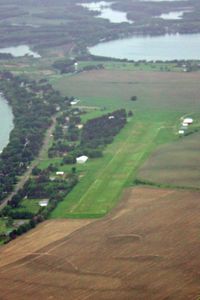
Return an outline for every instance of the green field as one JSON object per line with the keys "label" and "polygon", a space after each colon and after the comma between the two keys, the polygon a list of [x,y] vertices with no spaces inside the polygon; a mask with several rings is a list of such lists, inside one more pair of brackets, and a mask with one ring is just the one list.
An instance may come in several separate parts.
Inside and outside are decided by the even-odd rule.
{"label": "green field", "polygon": [[6,230],[8,230],[8,228],[6,224],[6,221],[4,219],[0,219],[0,234],[5,233]]}
{"label": "green field", "polygon": [[19,210],[21,209],[27,211],[32,212],[30,213],[36,214],[39,210],[40,208],[39,203],[40,199],[23,199],[20,204],[21,208],[19,208]]}
{"label": "green field", "polygon": [[[113,143],[106,148],[103,158],[90,160],[85,165],[77,166],[77,171],[80,177],[80,181],[70,194],[63,200],[53,212],[51,218],[68,217],[98,217],[104,215],[113,208],[121,196],[124,188],[133,184],[134,180],[138,175],[138,171],[155,149],[161,145],[174,141],[179,140],[178,132],[181,117],[187,115],[195,114],[195,120],[199,118],[200,109],[199,88],[200,73],[180,73],[148,72],[123,71],[115,70],[101,70],[87,72],[73,76],[56,77],[52,82],[56,88],[60,90],[63,94],[73,95],[80,98],[79,105],[101,108],[106,110],[110,110],[123,107],[134,112],[134,116],[123,130],[115,139]],[[89,112],[89,118],[102,112],[99,110]],[[138,100],[134,102],[129,100],[132,95],[137,95]],[[69,170],[73,165],[59,167],[63,170]],[[42,167],[47,166],[50,161],[46,160],[41,163]],[[87,115],[83,117],[87,119]]]}
{"label": "green field", "polygon": [[175,63],[159,62],[154,63],[146,62],[134,62],[136,63],[130,62],[129,62],[109,61],[80,61],[79,64],[79,68],[80,70],[85,67],[92,66],[96,66],[99,64],[103,65],[103,67],[107,70],[116,70],[135,71],[163,71],[167,72],[176,71],[183,71],[183,68],[182,68]]}
{"label": "green field", "polygon": [[[133,119],[119,135],[111,145],[107,147],[103,158],[90,161],[85,166],[78,167],[78,171],[81,175],[80,182],[66,198],[52,213],[52,218],[61,217],[96,217],[106,214],[116,203],[119,199],[123,188],[131,184],[138,168],[155,146],[156,141],[163,124],[159,123],[154,124],[148,122],[144,125],[143,123],[137,122]],[[150,130],[145,130],[147,125]]]}

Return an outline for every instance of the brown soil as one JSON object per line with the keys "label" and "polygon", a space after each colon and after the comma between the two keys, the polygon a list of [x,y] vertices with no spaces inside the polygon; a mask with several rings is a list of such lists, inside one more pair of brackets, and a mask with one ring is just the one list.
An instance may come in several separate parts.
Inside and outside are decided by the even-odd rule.
{"label": "brown soil", "polygon": [[200,294],[200,199],[200,192],[181,191],[147,188],[136,188],[127,191],[124,200],[114,212],[104,219],[92,222],[81,220],[47,221],[32,231],[13,242],[3,247],[0,251],[1,262],[0,273],[0,299],[5,300],[41,299],[90,300],[145,300],[178,300],[197,299]]}

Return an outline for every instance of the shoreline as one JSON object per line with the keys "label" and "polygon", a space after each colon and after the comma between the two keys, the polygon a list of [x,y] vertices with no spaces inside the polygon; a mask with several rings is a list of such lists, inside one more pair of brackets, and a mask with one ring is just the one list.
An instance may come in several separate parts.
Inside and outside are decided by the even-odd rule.
{"label": "shoreline", "polygon": [[0,92],[0,109],[1,107],[0,116],[1,120],[0,135],[0,154],[2,153],[5,148],[9,143],[10,139],[10,135],[12,131],[14,128],[14,115],[12,110],[12,106],[10,104],[4,96],[2,92]]}

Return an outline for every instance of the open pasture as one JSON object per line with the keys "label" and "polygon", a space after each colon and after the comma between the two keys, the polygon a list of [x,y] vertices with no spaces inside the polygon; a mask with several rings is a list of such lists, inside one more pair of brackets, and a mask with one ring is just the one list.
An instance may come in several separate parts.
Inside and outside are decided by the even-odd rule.
{"label": "open pasture", "polygon": [[[200,192],[146,188],[141,187],[128,190],[119,206],[107,217],[89,224],[76,225],[72,231],[73,225],[76,220],[48,221],[18,239],[1,248],[0,287],[1,300],[36,299],[82,300],[106,299],[127,300],[139,299],[160,300],[168,299],[185,300],[197,300],[200,293],[200,280],[199,276],[200,260],[199,246],[200,198]],[[55,237],[57,227],[57,239]]]}
{"label": "open pasture", "polygon": [[[157,114],[162,112],[168,114],[167,118],[170,118],[169,112],[174,118],[174,112],[185,113],[200,111],[199,83],[200,79],[200,73],[187,73],[165,72],[149,72],[137,71],[111,70],[99,70],[95,71],[90,71],[71,76],[57,76],[52,79],[52,83],[56,89],[60,90],[63,94],[77,97],[81,99],[80,105],[96,106],[105,107],[112,109],[124,107],[128,109],[136,109],[137,113],[140,112],[139,117],[147,116],[147,112],[153,112]],[[139,99],[134,102],[130,101],[130,97],[136,95]],[[153,118],[156,116],[153,113]]]}

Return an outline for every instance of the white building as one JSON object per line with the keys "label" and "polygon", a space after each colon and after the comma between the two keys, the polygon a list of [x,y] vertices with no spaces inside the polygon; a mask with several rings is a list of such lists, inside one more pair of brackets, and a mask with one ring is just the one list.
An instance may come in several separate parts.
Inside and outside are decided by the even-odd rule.
{"label": "white building", "polygon": [[88,159],[88,157],[86,156],[81,156],[76,158],[76,162],[79,164],[84,164]]}
{"label": "white building", "polygon": [[78,71],[78,62],[76,62],[75,61],[74,66],[75,71]]}
{"label": "white building", "polygon": [[75,105],[81,100],[77,99],[75,99],[69,103],[72,105]]}
{"label": "white building", "polygon": [[48,206],[49,200],[50,199],[46,199],[39,201],[39,205],[40,207],[44,207]]}
{"label": "white building", "polygon": [[193,123],[193,119],[191,118],[185,118],[183,122],[183,123],[187,123],[189,125]]}
{"label": "white building", "polygon": [[65,173],[63,171],[59,171],[55,173],[57,174],[55,175],[60,176],[64,176]]}
{"label": "white building", "polygon": [[179,132],[179,135],[184,135],[184,130],[179,130],[178,134]]}

